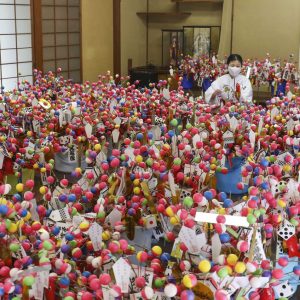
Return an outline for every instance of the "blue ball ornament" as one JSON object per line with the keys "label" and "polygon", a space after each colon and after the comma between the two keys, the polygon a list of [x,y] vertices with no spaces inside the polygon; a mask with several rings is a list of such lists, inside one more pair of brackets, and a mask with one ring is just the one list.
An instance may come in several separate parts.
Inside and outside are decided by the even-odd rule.
{"label": "blue ball ornament", "polygon": [[6,215],[8,211],[8,207],[5,205],[0,205],[0,214],[5,215]]}
{"label": "blue ball ornament", "polygon": [[221,243],[228,243],[230,240],[230,235],[227,233],[221,233],[219,236]]}
{"label": "blue ball ornament", "polygon": [[61,277],[59,280],[60,285],[65,286],[69,286],[70,282],[70,279],[67,277]]}
{"label": "blue ball ornament", "polygon": [[142,140],[144,136],[143,137],[143,133],[137,133],[136,137],[138,141],[139,140]]}
{"label": "blue ball ornament", "polygon": [[228,208],[232,206],[233,205],[233,201],[230,199],[228,198],[224,200],[223,204],[224,208]]}
{"label": "blue ball ornament", "polygon": [[170,254],[165,252],[166,253],[163,253],[160,257],[160,258],[163,263],[167,263],[171,258]]}
{"label": "blue ball ornament", "polygon": [[212,200],[213,198],[213,193],[210,191],[205,191],[203,195],[204,195],[204,197],[208,200]]}
{"label": "blue ball ornament", "polygon": [[74,236],[70,233],[67,232],[65,235],[65,237],[67,241],[71,241],[74,240]]}
{"label": "blue ball ornament", "polygon": [[74,202],[76,201],[76,195],[74,194],[69,194],[68,197],[68,201],[73,203]]}

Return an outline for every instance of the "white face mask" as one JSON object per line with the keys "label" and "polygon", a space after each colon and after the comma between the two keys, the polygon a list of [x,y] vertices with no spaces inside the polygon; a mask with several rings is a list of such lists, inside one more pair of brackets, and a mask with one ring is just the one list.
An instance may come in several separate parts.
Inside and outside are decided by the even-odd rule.
{"label": "white face mask", "polygon": [[240,73],[241,71],[241,67],[228,67],[229,74],[233,77],[237,77]]}

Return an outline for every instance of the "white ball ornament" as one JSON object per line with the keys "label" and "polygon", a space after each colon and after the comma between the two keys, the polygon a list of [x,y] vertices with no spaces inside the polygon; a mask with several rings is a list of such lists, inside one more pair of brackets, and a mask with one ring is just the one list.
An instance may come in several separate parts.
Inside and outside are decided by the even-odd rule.
{"label": "white ball ornament", "polygon": [[170,298],[172,297],[176,297],[175,296],[177,293],[177,289],[176,285],[172,284],[173,283],[169,283],[165,286],[164,291],[165,295]]}

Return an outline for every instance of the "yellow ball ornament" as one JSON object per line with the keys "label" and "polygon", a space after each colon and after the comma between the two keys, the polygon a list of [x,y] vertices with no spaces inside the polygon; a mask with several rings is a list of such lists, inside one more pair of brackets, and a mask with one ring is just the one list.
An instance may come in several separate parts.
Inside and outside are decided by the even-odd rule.
{"label": "yellow ball ornament", "polygon": [[198,265],[198,270],[199,268],[200,272],[204,273],[208,273],[209,272],[211,268],[211,264],[210,261],[209,261],[205,259],[201,261],[200,262]]}
{"label": "yellow ball ornament", "polygon": [[292,167],[290,165],[286,164],[283,166],[283,171],[287,173],[291,171]]}
{"label": "yellow ball ornament", "polygon": [[84,221],[80,223],[79,228],[82,232],[83,230],[83,232],[88,230],[90,226],[90,223],[88,221]]}
{"label": "yellow ball ornament", "polygon": [[237,263],[238,259],[238,257],[234,254],[229,254],[227,258],[227,261],[228,265],[233,266]]}
{"label": "yellow ball ornament", "polygon": [[237,262],[234,268],[234,270],[236,273],[241,274],[245,272],[246,268],[246,267],[245,263],[241,262]]}
{"label": "yellow ball ornament", "polygon": [[134,187],[133,191],[135,195],[139,195],[141,191],[142,190],[138,187]]}
{"label": "yellow ball ornament", "polygon": [[172,207],[167,207],[165,211],[166,215],[169,217],[173,217],[175,215],[173,210]]}
{"label": "yellow ball ornament", "polygon": [[143,161],[143,157],[141,155],[137,155],[135,159],[135,160],[137,163],[141,163]]}
{"label": "yellow ball ornament", "polygon": [[111,237],[111,236],[110,232],[106,230],[106,232],[105,230],[102,234],[102,239],[105,241],[109,240]]}
{"label": "yellow ball ornament", "polygon": [[140,180],[139,179],[135,179],[133,182],[134,187],[135,186],[138,186],[140,184]]}
{"label": "yellow ball ornament", "polygon": [[9,233],[16,233],[18,229],[17,224],[13,223],[11,223],[9,228],[8,229]]}
{"label": "yellow ball ornament", "polygon": [[94,149],[97,153],[98,152],[101,150],[101,145],[99,144],[95,144]]}
{"label": "yellow ball ornament", "polygon": [[44,195],[45,194],[47,193],[48,189],[47,187],[43,186],[42,185],[39,189],[40,194]]}
{"label": "yellow ball ornament", "polygon": [[152,253],[156,256],[160,256],[162,253],[162,248],[159,246],[153,246],[151,250],[152,250]]}
{"label": "yellow ball ornament", "polygon": [[180,218],[176,215],[174,215],[174,216],[170,218],[170,223],[173,225],[179,224],[180,220]]}
{"label": "yellow ball ornament", "polygon": [[17,193],[18,192],[20,192],[18,193],[23,192],[24,188],[24,184],[20,183],[19,182],[16,186]]}
{"label": "yellow ball ornament", "polygon": [[7,200],[4,198],[0,198],[0,204],[3,205],[7,205]]}
{"label": "yellow ball ornament", "polygon": [[277,203],[279,207],[280,205],[281,208],[285,208],[287,204],[286,203],[284,200],[280,199],[279,199]]}

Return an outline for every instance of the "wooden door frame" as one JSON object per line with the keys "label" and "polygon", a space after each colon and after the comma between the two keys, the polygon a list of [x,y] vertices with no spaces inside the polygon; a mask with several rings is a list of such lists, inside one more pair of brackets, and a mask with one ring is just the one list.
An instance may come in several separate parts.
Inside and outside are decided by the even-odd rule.
{"label": "wooden door frame", "polygon": [[31,0],[30,2],[31,6],[32,24],[32,54],[33,58],[32,62],[33,64],[33,68],[40,70],[38,71],[43,71],[43,46],[42,31],[42,27],[41,6],[41,0]]}
{"label": "wooden door frame", "polygon": [[113,0],[113,71],[114,75],[119,74],[120,76],[121,70],[121,0]]}
{"label": "wooden door frame", "polygon": [[[41,0],[30,0],[31,7],[32,33],[32,58],[33,68],[37,69],[43,72],[43,44],[42,21],[42,7]],[[80,39],[80,76],[81,82],[83,79],[82,56],[82,16],[81,12],[82,6],[82,1],[80,0],[79,3],[79,9],[80,27],[79,31]],[[69,62],[69,56],[68,58],[68,64]],[[53,72],[57,72],[54,69]],[[68,35],[69,37],[69,32]]]}

